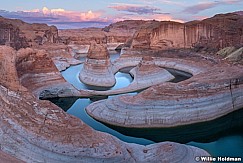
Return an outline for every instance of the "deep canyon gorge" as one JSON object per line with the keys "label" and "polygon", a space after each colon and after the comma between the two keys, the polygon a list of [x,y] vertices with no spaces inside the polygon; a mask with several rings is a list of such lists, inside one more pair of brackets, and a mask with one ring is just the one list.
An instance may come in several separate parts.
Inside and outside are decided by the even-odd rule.
{"label": "deep canyon gorge", "polygon": [[[196,162],[195,158],[201,156],[218,156],[206,147],[208,143],[219,140],[220,134],[227,136],[226,132],[231,132],[238,136],[240,144],[238,148],[242,151],[243,138],[242,128],[243,88],[243,15],[238,13],[219,14],[207,19],[182,23],[170,21],[159,21],[127,20],[115,23],[103,28],[91,28],[59,30],[54,26],[49,26],[45,24],[31,24],[18,20],[0,17],[0,108],[1,112],[0,123],[0,158],[5,162],[140,162],[181,162],[185,163]],[[237,153],[231,157],[243,157]]]}

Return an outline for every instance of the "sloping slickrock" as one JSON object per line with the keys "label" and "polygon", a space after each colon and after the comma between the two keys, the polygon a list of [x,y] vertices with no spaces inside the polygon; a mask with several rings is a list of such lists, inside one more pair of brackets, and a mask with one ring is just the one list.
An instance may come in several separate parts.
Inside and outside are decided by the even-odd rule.
{"label": "sloping slickrock", "polygon": [[1,151],[0,152],[0,159],[2,163],[24,163],[24,162],[20,160],[15,158],[12,156],[5,153]]}
{"label": "sloping slickrock", "polygon": [[75,57],[83,56],[83,57],[87,56],[87,54],[89,50],[90,45],[83,45],[69,44],[68,46],[70,50],[68,51],[70,51],[72,56]]}
{"label": "sloping slickrock", "polygon": [[165,58],[161,57],[156,59],[155,64],[162,66],[190,72],[194,76],[187,80],[179,83],[164,83],[150,88],[134,96],[122,96],[100,101],[93,103],[86,108],[87,113],[94,118],[102,122],[117,126],[136,128],[170,127],[196,123],[213,120],[243,107],[243,72],[241,66],[234,66],[221,62],[217,63],[217,62],[208,58],[193,61],[193,58],[189,61],[176,58]]}
{"label": "sloping slickrock", "polygon": [[[150,57],[146,57],[146,60],[144,57],[141,61],[135,68],[131,69],[129,73],[133,76],[134,79],[131,84],[130,84],[126,87],[118,89],[113,90],[101,91],[92,91],[91,94],[94,95],[114,95],[119,94],[132,92],[145,89],[151,86],[169,81],[174,79],[174,76],[164,69],[155,65],[153,60]],[[129,59],[128,61],[128,64],[123,60],[122,59],[123,66],[129,65],[130,63]]]}
{"label": "sloping slickrock", "polygon": [[242,60],[243,58],[243,47],[242,47],[238,49],[233,52],[224,59],[227,59],[232,62],[238,62]]}
{"label": "sloping slickrock", "polygon": [[81,71],[79,75],[80,80],[84,83],[89,85],[105,87],[111,87],[116,84],[114,73],[113,75],[111,64],[109,57],[109,55],[107,49],[105,45],[97,44],[91,44],[87,58]]}
{"label": "sloping slickrock", "polygon": [[[17,55],[15,51],[8,47],[1,47],[1,51],[0,56],[1,60],[0,69],[2,75],[0,79],[0,141],[1,149],[0,156],[1,160],[11,160],[19,162],[10,157],[10,156],[26,162],[50,162],[54,163],[65,162],[150,162],[195,162],[195,156],[208,156],[208,153],[200,149],[194,147],[168,142],[161,143],[145,146],[125,143],[110,135],[100,132],[95,131],[84,123],[79,119],[66,113],[61,109],[50,102],[46,101],[40,101],[21,85],[18,79],[19,75],[24,76],[25,72],[29,74],[35,75],[35,68],[37,74],[41,72],[47,72],[52,69],[48,63],[49,60],[46,61],[47,65],[41,64],[36,65],[35,62],[38,59],[45,59],[45,53],[38,54],[30,49],[21,50]],[[32,66],[33,70],[26,69],[28,64]],[[2,68],[7,65],[10,65],[8,69]],[[6,76],[7,72],[11,72],[9,77]],[[21,62],[19,61],[25,58],[25,61]],[[7,80],[11,78],[15,80]]]}
{"label": "sloping slickrock", "polygon": [[24,87],[28,88],[29,92],[30,91],[38,97],[41,92],[40,98],[44,97],[46,98],[50,97],[54,97],[71,96],[80,94],[80,91],[76,90],[73,86],[65,81],[60,73],[57,69],[49,55],[45,50],[37,50],[28,48],[26,49],[20,49],[20,50],[16,52],[9,48],[5,47],[1,47],[0,49],[6,52],[6,48],[7,49],[14,55],[16,55],[16,61],[12,63],[16,62],[17,72],[19,80]]}
{"label": "sloping slickrock", "polygon": [[75,65],[81,64],[82,62],[73,58],[66,58],[60,57],[56,57],[52,59],[54,60],[53,61],[59,71],[63,71],[67,69],[69,67]]}
{"label": "sloping slickrock", "polygon": [[222,56],[222,57],[226,57],[230,54],[236,50],[236,48],[234,47],[227,47],[225,48],[224,48],[218,51],[216,54]]}
{"label": "sloping slickrock", "polygon": [[146,86],[150,86],[155,85],[159,83],[162,83],[166,81],[170,81],[170,80],[174,79],[174,76],[172,75],[166,70],[155,65],[152,58],[145,59],[143,58],[141,63],[136,67],[131,70],[130,72],[134,77],[135,80],[134,80],[132,84],[135,83],[138,87],[141,85]]}

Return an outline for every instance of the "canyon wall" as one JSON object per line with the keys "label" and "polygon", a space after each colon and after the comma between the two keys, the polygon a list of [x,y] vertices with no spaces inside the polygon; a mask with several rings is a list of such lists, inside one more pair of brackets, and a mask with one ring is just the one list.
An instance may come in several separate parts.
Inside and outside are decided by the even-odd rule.
{"label": "canyon wall", "polygon": [[94,42],[98,44],[103,44],[120,43],[124,43],[128,41],[128,39],[132,37],[133,35],[145,21],[139,20],[125,20],[127,21],[123,21],[115,23],[114,23],[102,29],[100,28],[92,28],[74,29],[60,30],[59,32],[60,40],[65,44],[88,45],[92,42]]}
{"label": "canyon wall", "polygon": [[70,30],[60,30],[59,33],[56,27],[43,24],[29,24],[20,20],[8,19],[0,17],[0,45],[8,45],[16,49],[40,45],[47,43],[56,43],[60,42],[69,45],[88,45],[92,42],[100,44],[107,44],[109,49],[116,49],[120,45],[125,43],[129,45],[133,48],[152,49],[185,48],[192,48],[216,51],[225,47],[232,46],[239,47],[243,45],[243,15],[239,13],[230,13],[226,14],[218,14],[211,18],[205,19],[201,21],[193,21],[185,23],[181,23],[169,21],[154,21],[128,20],[114,23],[102,29],[100,28],[89,28]]}
{"label": "canyon wall", "polygon": [[54,26],[49,26],[45,24],[38,24],[36,23],[32,24],[26,23],[20,20],[14,19],[9,19],[1,17],[0,18],[0,45],[7,45],[17,49],[28,47],[45,44],[46,43],[57,43],[58,41],[58,31],[56,27]]}
{"label": "canyon wall", "polygon": [[[10,47],[6,46],[0,46],[0,75],[1,73],[0,80],[0,85],[2,85],[11,89],[15,91],[24,90],[26,90],[20,85],[20,81],[18,77],[17,72],[15,65],[16,58],[17,56],[15,52]],[[8,56],[5,55],[8,54]]]}
{"label": "canyon wall", "polygon": [[239,47],[243,45],[243,37],[242,33],[243,29],[243,16],[238,14],[232,13],[227,14],[223,14],[215,15],[214,17],[202,20],[203,21],[194,21],[185,23],[181,23],[169,21],[157,22],[159,21],[149,21],[142,25],[140,29],[134,34],[133,39],[131,46],[133,48],[148,48],[157,49],[180,48],[186,48],[207,49],[208,51],[213,50],[218,50],[230,46],[234,46]]}
{"label": "canyon wall", "polygon": [[48,101],[38,99],[39,96],[33,96],[33,90],[41,88],[40,90],[47,89],[43,87],[49,87],[49,91],[53,93],[51,89],[55,89],[55,87],[62,92],[63,87],[68,86],[69,90],[72,86],[65,81],[57,70],[54,65],[48,57],[48,53],[42,50],[37,50],[28,48],[17,51],[10,47],[6,46],[0,46],[0,110],[1,114],[0,119],[0,156],[1,162],[49,162],[53,163],[88,162],[92,163],[101,162],[138,162],[143,163],[160,161],[163,162],[195,162],[194,159],[197,156],[210,156],[207,152],[201,149],[194,147],[177,143],[167,142],[158,143],[145,146],[136,144],[126,143],[106,133],[95,131],[78,118],[66,113],[60,108]]}

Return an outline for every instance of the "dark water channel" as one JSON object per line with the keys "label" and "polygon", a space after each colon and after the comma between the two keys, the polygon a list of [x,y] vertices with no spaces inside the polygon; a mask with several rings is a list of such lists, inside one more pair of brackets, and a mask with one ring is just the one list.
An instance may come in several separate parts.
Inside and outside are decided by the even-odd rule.
{"label": "dark water channel", "polygon": [[[79,118],[88,125],[96,130],[108,133],[113,135],[125,142],[134,143],[145,145],[158,142],[169,141],[192,145],[206,150],[213,156],[239,157],[243,158],[243,109],[234,112],[221,118],[208,122],[180,127],[157,129],[132,129],[113,126],[101,123],[90,117],[85,111],[85,107],[94,102],[88,98],[57,98],[55,99],[50,99],[50,101],[57,105],[70,114]],[[79,89],[96,89],[101,90],[103,89],[88,86],[80,82],[78,78],[79,71],[81,70],[82,65],[75,66],[72,66],[62,73],[65,79]],[[106,88],[103,90],[110,89],[116,89],[128,86],[133,80],[130,75],[123,71],[117,73],[116,76],[117,84],[111,88]],[[180,71],[165,68],[176,77],[172,82],[179,82],[187,79],[191,77],[191,75]],[[111,53],[111,59],[114,60],[119,57],[119,53]],[[133,95],[137,93],[136,92],[129,94]],[[112,98],[115,96],[110,96],[107,98]]]}

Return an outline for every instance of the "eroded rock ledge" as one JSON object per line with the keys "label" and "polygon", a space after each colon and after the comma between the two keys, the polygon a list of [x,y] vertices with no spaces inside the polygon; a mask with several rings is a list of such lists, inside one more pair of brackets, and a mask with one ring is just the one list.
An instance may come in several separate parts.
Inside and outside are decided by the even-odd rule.
{"label": "eroded rock ledge", "polygon": [[79,79],[84,83],[90,85],[104,87],[111,87],[116,84],[114,73],[113,75],[110,58],[106,47],[105,45],[97,44],[91,44],[90,48],[89,49],[88,55],[83,67],[79,75]]}
{"label": "eroded rock ledge", "polygon": [[[122,96],[100,101],[93,103],[86,108],[87,113],[94,118],[102,122],[117,126],[136,128],[170,127],[196,123],[212,120],[220,117],[243,107],[243,75],[242,66],[238,65],[234,66],[220,60],[208,57],[204,57],[198,54],[191,55],[187,53],[183,55],[179,53],[165,53],[158,57],[154,57],[154,63],[162,67],[172,68],[189,72],[194,75],[189,79],[179,83],[165,83],[154,86],[134,96]],[[128,56],[132,56],[128,54],[126,56],[122,56],[123,60],[126,60]]]}
{"label": "eroded rock ledge", "polygon": [[[28,78],[23,79],[24,74],[36,78],[40,73],[45,74],[53,70],[53,64],[51,59],[46,61],[51,63],[45,66],[38,63],[38,59],[48,59],[45,53],[33,50],[28,50],[29,52],[24,50],[17,52],[8,47],[0,47],[0,66],[1,70],[0,85],[0,109],[1,113],[0,120],[0,140],[1,150],[5,153],[0,153],[1,160],[14,160],[10,155],[20,160],[27,162],[79,162],[154,162],[158,161],[165,162],[197,162],[193,160],[197,156],[207,156],[208,153],[200,149],[194,147],[168,142],[161,143],[145,146],[125,143],[110,135],[105,133],[95,131],[84,123],[79,119],[66,113],[61,109],[50,102],[46,101],[41,101],[31,94],[28,89],[20,85]],[[31,92],[35,92],[34,89],[38,89],[42,85],[30,87],[30,82],[28,88],[32,88]],[[58,78],[54,82],[62,83],[63,79]],[[20,69],[22,70],[17,72],[16,67]],[[34,69],[26,69],[31,66]],[[25,62],[18,62],[21,60]],[[19,79],[20,75],[22,79]],[[27,79],[31,80],[31,77]]]}

